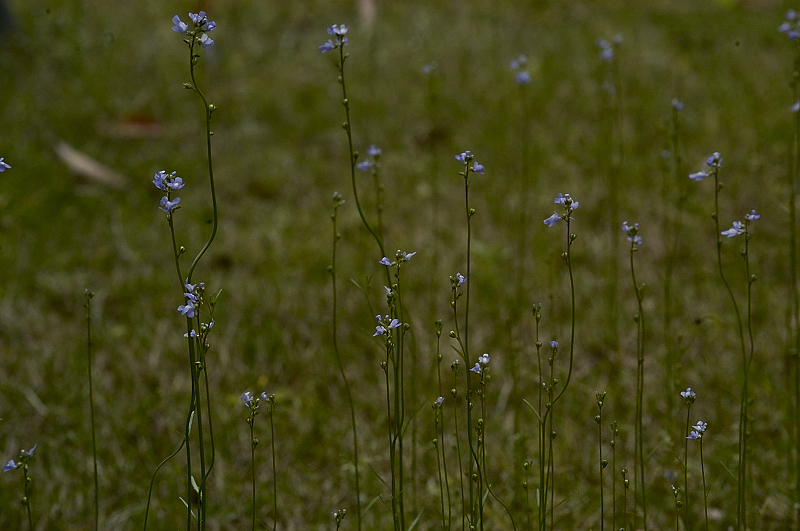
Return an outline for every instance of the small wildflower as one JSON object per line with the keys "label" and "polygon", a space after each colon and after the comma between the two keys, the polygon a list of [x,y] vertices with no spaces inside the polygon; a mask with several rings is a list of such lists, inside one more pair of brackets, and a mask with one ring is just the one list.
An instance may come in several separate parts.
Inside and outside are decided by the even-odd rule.
{"label": "small wildflower", "polygon": [[466,164],[470,161],[472,161],[473,157],[471,151],[466,151],[456,156],[455,155],[455,159],[464,164]]}
{"label": "small wildflower", "polygon": [[549,227],[553,226],[558,222],[562,220],[561,216],[559,216],[555,211],[552,215],[544,220],[544,224],[545,224]]}
{"label": "small wildflower", "polygon": [[614,57],[614,52],[613,47],[607,40],[603,39],[598,39],[596,43],[600,51],[600,58],[605,61],[609,62],[613,61]]}
{"label": "small wildflower", "polygon": [[392,264],[392,262],[387,258],[389,257],[383,257],[378,263],[387,266],[391,266]]}
{"label": "small wildflower", "polygon": [[484,367],[488,365],[490,360],[490,355],[489,357],[488,353],[484,353],[483,355],[479,356],[478,361],[481,366]]}
{"label": "small wildflower", "polygon": [[250,391],[246,391],[241,397],[244,406],[248,408],[253,408],[257,409],[258,405],[256,404],[252,395]]}
{"label": "small wildflower", "polygon": [[344,35],[347,33],[348,29],[345,25],[340,25],[338,26],[334,24],[329,28],[327,28],[327,33],[334,36],[335,41],[330,39],[325,43],[319,47],[320,52],[325,53],[334,49],[344,46],[348,44],[348,39]]}
{"label": "small wildflower", "polygon": [[721,232],[721,235],[731,238],[745,233],[745,229],[743,225],[740,221],[734,221],[732,226],[730,229]]}
{"label": "small wildflower", "polygon": [[696,393],[691,390],[691,388],[687,388],[686,391],[683,391],[679,394],[688,402],[694,402],[696,398]]}
{"label": "small wildflower", "polygon": [[177,207],[181,200],[178,196],[171,201],[168,196],[163,196],[160,202],[160,209],[166,213],[170,213],[174,211]]}
{"label": "small wildflower", "polygon": [[435,403],[439,406],[441,406],[444,400],[444,397],[439,396],[435,401]]}
{"label": "small wildflower", "polygon": [[407,253],[400,250],[398,250],[396,254],[398,261],[408,261],[417,253],[415,252]]}
{"label": "small wildflower", "polygon": [[717,167],[721,166],[722,160],[723,160],[719,152],[714,152],[713,154],[709,156],[706,162],[706,166],[712,167],[717,166]]}
{"label": "small wildflower", "polygon": [[511,61],[509,65],[512,70],[517,70],[523,67],[527,62],[527,58],[523,53],[516,58]]}
{"label": "small wildflower", "polygon": [[684,109],[684,105],[681,101],[676,98],[673,98],[671,102],[672,107],[676,110],[680,111]]}
{"label": "small wildflower", "polygon": [[172,20],[174,25],[172,29],[176,32],[181,33],[187,33],[188,27],[187,23],[182,22],[179,16],[175,15]]}
{"label": "small wildflower", "polygon": [[707,424],[702,421],[698,421],[696,425],[692,427],[697,431],[701,433],[702,433],[706,432]]}
{"label": "small wildflower", "polygon": [[427,75],[431,74],[435,69],[436,67],[435,63],[430,63],[423,65],[420,69],[420,73]]}
{"label": "small wildflower", "polygon": [[689,178],[699,182],[700,181],[704,180],[705,178],[709,176],[709,174],[703,169],[698,172],[693,173],[689,174]]}
{"label": "small wildflower", "polygon": [[391,290],[393,289],[387,286],[384,286],[385,292],[387,296],[391,295],[393,291]]}
{"label": "small wildflower", "polygon": [[189,337],[194,338],[198,337],[197,336],[197,332],[193,329],[191,331],[184,334],[184,337],[189,338]]}
{"label": "small wildflower", "polygon": [[470,369],[471,372],[479,373],[483,372],[482,371],[480,363],[476,363],[475,366]]}
{"label": "small wildflower", "polygon": [[579,206],[579,202],[575,201],[571,198],[570,194],[563,194],[559,193],[555,199],[553,203],[560,204],[569,210],[572,211],[576,210]]}
{"label": "small wildflower", "polygon": [[382,150],[378,147],[376,145],[372,144],[367,150],[367,155],[371,156],[372,157],[377,157],[381,155],[382,154]]}
{"label": "small wildflower", "polygon": [[323,54],[335,49],[336,47],[332,40],[329,39],[328,41],[318,47],[319,51]]}
{"label": "small wildflower", "polygon": [[467,281],[467,277],[464,276],[459,273],[456,273],[457,286],[461,286],[462,285]]}
{"label": "small wildflower", "polygon": [[475,161],[473,164],[473,172],[476,173],[480,174],[484,174],[484,166]]}
{"label": "small wildflower", "polygon": [[5,171],[5,169],[9,169],[12,167],[5,162],[4,161],[4,157],[0,157],[0,173]]}
{"label": "small wildflower", "polygon": [[372,169],[374,165],[372,161],[367,160],[356,163],[356,168],[362,171],[366,172],[371,170]]}
{"label": "small wildflower", "polygon": [[696,431],[691,431],[690,435],[685,438],[688,439],[695,440],[698,439],[702,439],[702,434]]}
{"label": "small wildflower", "polygon": [[800,100],[799,100],[793,104],[790,108],[790,111],[793,113],[798,113],[796,112],[800,111]]}
{"label": "small wildflower", "polygon": [[549,343],[552,349],[556,349],[558,346],[558,342],[554,340],[551,340]]}
{"label": "small wildflower", "polygon": [[199,38],[199,42],[203,48],[207,50],[212,46],[214,45],[214,41],[210,38],[205,33]]}
{"label": "small wildflower", "polygon": [[622,225],[622,229],[627,236],[628,241],[629,241],[636,245],[642,245],[642,238],[638,234],[638,223],[634,223],[634,226],[629,226],[625,220]]}
{"label": "small wildflower", "polygon": [[785,21],[779,26],[778,30],[787,35],[790,40],[796,40],[800,35],[799,27],[800,29],[800,20],[798,20],[798,13],[794,10],[790,9],[785,16]]}
{"label": "small wildflower", "polygon": [[19,467],[19,465],[17,465],[13,459],[12,459],[8,461],[8,463],[3,466],[3,471],[6,472],[12,470],[13,470]]}
{"label": "small wildflower", "polygon": [[753,209],[750,214],[746,214],[745,217],[746,220],[751,221],[758,219],[761,217],[759,214],[757,214],[756,210]]}
{"label": "small wildflower", "polygon": [[530,83],[531,81],[531,77],[528,71],[523,71],[516,74],[515,79],[516,83],[520,85],[525,85]]}
{"label": "small wildflower", "polygon": [[195,305],[193,301],[189,300],[185,305],[180,305],[177,309],[181,314],[183,316],[190,318],[194,318],[196,309]]}

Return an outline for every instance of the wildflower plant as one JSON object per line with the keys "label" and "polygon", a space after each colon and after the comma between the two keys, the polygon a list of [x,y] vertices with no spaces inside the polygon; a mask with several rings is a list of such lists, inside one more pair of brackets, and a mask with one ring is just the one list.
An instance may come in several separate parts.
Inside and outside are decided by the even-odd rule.
{"label": "wildflower plant", "polygon": [[[186,333],[189,367],[191,379],[191,394],[187,411],[183,439],[178,449],[158,466],[154,472],[145,513],[145,530],[147,525],[150,502],[154,482],[160,468],[184,447],[186,456],[186,498],[181,498],[187,509],[187,527],[191,527],[191,521],[195,519],[200,531],[206,530],[207,521],[207,480],[214,466],[216,455],[214,440],[206,353],[210,348],[208,337],[214,325],[213,313],[221,291],[209,297],[205,296],[205,283],[192,283],[195,270],[200,261],[215,239],[218,225],[218,214],[213,167],[211,117],[217,106],[209,102],[196,80],[196,69],[200,60],[199,47],[208,50],[215,44],[208,34],[216,28],[216,23],[208,18],[203,10],[198,13],[189,13],[189,22],[183,22],[177,14],[173,19],[173,31],[186,36],[184,43],[188,46],[190,83],[184,83],[184,87],[198,96],[204,108],[206,127],[206,153],[212,209],[212,222],[211,233],[185,273],[181,264],[181,256],[187,251],[184,246],[178,244],[174,221],[181,200],[173,194],[185,186],[183,179],[174,172],[159,171],[154,176],[152,185],[165,193],[160,202],[160,208],[164,213],[169,226],[176,272],[184,303],[178,306],[177,310],[186,320]],[[193,459],[193,445],[190,440],[193,433],[196,437],[199,456],[199,467]],[[200,479],[197,481],[194,474],[196,468]],[[209,316],[203,321],[206,310]],[[197,499],[196,514],[193,508]],[[196,421],[197,429],[193,431],[193,426]]]}
{"label": "wildflower plant", "polygon": [[99,526],[99,495],[96,442],[95,412],[94,408],[93,389],[92,366],[92,347],[91,316],[91,301],[94,296],[92,292],[86,289],[84,306],[86,310],[87,326],[87,366],[89,390],[90,417],[92,440],[93,472],[94,488],[94,527],[96,531]]}
{"label": "wildflower plant", "polygon": [[[568,194],[559,193],[553,201],[562,207],[562,213],[555,212],[543,221],[550,229],[562,220],[566,224],[566,249],[561,256],[567,266],[570,288],[570,334],[569,355],[567,376],[560,390],[556,392],[554,388],[557,383],[554,373],[554,361],[558,346],[558,342],[550,341],[553,354],[549,360],[551,375],[548,390],[548,400],[545,406],[545,411],[538,413],[542,426],[549,426],[550,440],[548,446],[547,467],[551,482],[554,475],[552,449],[552,441],[555,437],[555,432],[552,427],[553,408],[566,391],[573,375],[576,314],[574,277],[571,259],[571,247],[577,238],[577,234],[571,231],[572,214],[581,205]],[[540,471],[540,488],[540,529],[545,529],[546,525],[547,491],[546,483],[548,478],[544,477],[543,467]],[[550,484],[550,493],[551,527],[553,524],[553,495],[554,485]]]}
{"label": "wildflower plant", "polygon": [[685,505],[685,520],[688,526],[692,519],[690,504],[688,477],[688,442],[690,434],[690,422],[691,408],[696,399],[696,394],[690,387],[680,393],[681,396],[684,400],[687,407],[686,422],[684,445],[684,457],[683,461],[684,477],[684,490],[686,502]]}
{"label": "wildflower plant", "polygon": [[[745,343],[743,319],[736,298],[723,270],[722,255],[722,241],[721,236],[733,237],[745,233],[741,222],[737,222],[729,229],[725,231],[720,231],[719,213],[719,193],[723,186],[719,176],[723,160],[719,152],[715,152],[706,160],[706,166],[709,170],[704,169],[689,175],[690,179],[701,181],[710,176],[714,178],[715,191],[714,208],[712,215],[715,225],[718,273],[731,302],[737,324],[742,361],[743,380],[740,407],[738,455],[737,518],[737,531],[747,527],[747,494],[748,476],[746,463],[747,459],[747,413],[748,391],[748,373],[753,354],[753,341],[752,330],[749,330],[750,342],[750,351],[749,356]],[[749,329],[751,324],[750,318],[752,285],[757,278],[750,273],[749,256],[749,233],[745,238],[745,250],[742,255],[745,260],[748,283],[748,316],[747,320]],[[755,215],[757,220],[758,215],[753,211],[750,216]],[[747,218],[748,226],[751,220]]]}
{"label": "wildflower plant", "polygon": [[27,515],[29,530],[33,531],[33,526],[30,499],[30,487],[32,480],[29,474],[29,466],[30,462],[33,458],[37,445],[35,444],[29,450],[21,449],[16,461],[12,459],[7,462],[3,467],[3,472],[7,472],[19,469],[21,469],[23,474],[23,495],[20,500],[21,504],[25,507]]}
{"label": "wildflower plant", "polygon": [[700,447],[700,454],[701,470],[703,489],[704,503],[705,525],[706,531],[709,529],[708,512],[708,493],[706,485],[706,481],[704,468],[703,449],[703,439],[708,425],[702,421],[698,421],[696,425],[693,426],[691,433],[687,436],[687,440],[698,440]]}
{"label": "wildflower plant", "polygon": [[[639,233],[639,224],[628,225],[628,221],[623,221],[621,228],[630,243],[630,267],[632,284],[637,302],[637,313],[634,317],[637,327],[637,347],[636,351],[637,365],[637,380],[635,426],[634,491],[634,509],[636,513],[640,502],[642,508],[643,528],[647,528],[646,486],[644,470],[643,433],[643,409],[645,341],[646,324],[643,306],[644,286],[637,283],[634,262],[634,255],[642,243],[642,239]],[[641,499],[638,493],[641,487]]]}

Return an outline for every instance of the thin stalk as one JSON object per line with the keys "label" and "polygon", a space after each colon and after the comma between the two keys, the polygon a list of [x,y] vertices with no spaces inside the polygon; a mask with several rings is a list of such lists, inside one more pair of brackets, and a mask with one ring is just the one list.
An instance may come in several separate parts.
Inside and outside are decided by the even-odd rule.
{"label": "thin stalk", "polygon": [[708,493],[706,485],[705,474],[704,469],[703,446],[703,439],[701,435],[700,440],[700,452],[701,470],[703,486],[704,501],[705,523],[705,527],[706,531],[710,530],[709,529],[708,508]]}
{"label": "thin stalk", "polygon": [[687,412],[685,433],[684,440],[685,447],[684,450],[684,481],[685,515],[685,527],[687,531],[691,529],[692,517],[690,507],[690,500],[688,478],[688,437],[690,430],[690,420],[691,402],[687,402]]}
{"label": "thin stalk", "polygon": [[92,355],[91,348],[92,344],[91,325],[91,300],[94,294],[87,289],[85,292],[85,304],[87,319],[87,368],[89,387],[89,396],[91,425],[92,443],[93,465],[94,497],[94,529],[97,530],[99,525],[99,496],[98,477],[97,460],[96,437],[95,415],[93,395],[92,366]]}
{"label": "thin stalk", "polygon": [[256,483],[255,460],[255,450],[257,443],[254,434],[254,426],[255,410],[252,410],[248,422],[250,430],[251,440],[251,476],[252,498],[252,502],[251,515],[252,523],[251,530],[255,531],[256,513]]}
{"label": "thin stalk", "polygon": [[359,456],[356,418],[354,404],[351,391],[338,347],[338,303],[336,255],[338,241],[341,237],[337,229],[337,215],[339,206],[344,202],[337,191],[333,197],[333,211],[331,218],[333,227],[332,248],[332,253],[330,271],[332,282],[332,340],[334,352],[338,368],[343,381],[349,405],[353,438],[356,499],[357,519],[357,530],[361,531],[362,521],[360,491]]}
{"label": "thin stalk", "polygon": [[635,506],[640,501],[638,492],[641,484],[641,500],[644,531],[647,531],[647,516],[644,468],[643,439],[643,399],[644,377],[644,353],[645,319],[643,307],[643,292],[644,286],[639,286],[635,277],[634,254],[637,249],[636,234],[637,228],[633,228],[631,239],[630,262],[631,276],[637,302],[638,313],[636,317],[637,327],[637,387],[635,441],[636,448],[635,471]]}
{"label": "thin stalk", "polygon": [[[739,439],[738,448],[739,458],[737,496],[737,531],[741,530],[746,528],[746,489],[747,479],[746,456],[746,433],[747,413],[746,409],[747,393],[747,382],[745,377],[743,387],[742,400],[740,406]],[[719,193],[723,185],[719,180],[719,163],[715,162],[712,169],[715,182],[715,209],[712,217],[715,223],[715,233],[717,244],[718,272],[731,301],[737,321],[742,358],[742,366],[745,373],[748,363],[744,335],[744,326],[736,299],[730,286],[724,274],[721,255],[722,240],[719,225]]]}
{"label": "thin stalk", "polygon": [[275,441],[274,418],[274,414],[275,400],[274,395],[270,395],[269,399],[270,407],[269,414],[270,424],[272,468],[273,476],[272,480],[273,486],[273,531],[277,529],[278,512],[277,503],[277,477],[276,460]]}
{"label": "thin stalk", "polygon": [[30,497],[29,486],[31,481],[28,474],[28,464],[26,463],[23,467],[24,496],[23,501],[26,508],[28,521],[29,525],[29,530],[33,531],[34,529],[32,521],[32,513],[30,505]]}

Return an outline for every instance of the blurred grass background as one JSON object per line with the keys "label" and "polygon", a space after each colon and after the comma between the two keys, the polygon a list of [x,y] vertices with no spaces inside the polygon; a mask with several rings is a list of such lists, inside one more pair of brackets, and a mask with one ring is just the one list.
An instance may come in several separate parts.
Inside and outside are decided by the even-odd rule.
{"label": "blurred grass background", "polygon": [[[418,529],[438,529],[430,403],[436,398],[433,319],[442,318],[450,330],[448,275],[464,270],[463,184],[452,156],[470,148],[487,172],[474,178],[473,351],[491,353],[490,423],[491,481],[502,496],[519,501],[522,460],[535,457],[535,417],[520,402],[536,392],[530,304],[544,303],[543,339],[568,340],[568,287],[562,262],[563,232],[543,226],[557,192],[568,192],[581,203],[574,226],[579,321],[574,385],[560,406],[557,454],[558,528],[586,528],[599,520],[593,392],[608,390],[604,416],[621,422],[620,459],[632,471],[636,304],[628,279],[626,243],[610,212],[608,107],[596,39],[623,35],[617,54],[624,162],[612,175],[621,193],[618,217],[640,223],[644,244],[637,256],[639,281],[647,284],[646,441],[649,512],[656,529],[672,523],[672,485],[680,475],[684,417],[678,393],[689,385],[699,393],[694,415],[710,424],[705,448],[715,528],[723,529],[735,520],[735,472],[740,367],[735,322],[715,273],[712,184],[689,184],[674,284],[676,358],[667,361],[662,327],[666,216],[675,219],[674,201],[662,201],[663,182],[677,190],[668,158],[670,99],[681,99],[683,174],[698,170],[712,150],[723,153],[721,226],[756,208],[762,214],[751,249],[756,274],[754,317],[757,351],[753,372],[753,521],[756,529],[786,529],[798,525],[792,518],[790,354],[786,162],[791,136],[791,46],[777,30],[789,2],[577,1],[376,2],[372,20],[352,2],[26,2],[10,1],[17,29],[0,40],[0,154],[13,168],[0,175],[0,453],[6,459],[38,443],[32,468],[34,517],[40,529],[88,529],[92,518],[91,451],[82,302],[85,287],[94,291],[95,372],[103,529],[139,528],[152,469],[178,445],[189,386],[168,233],[151,180],[155,171],[177,171],[187,183],[177,221],[180,240],[193,254],[207,235],[210,213],[205,172],[202,112],[195,96],[181,87],[188,78],[187,49],[171,28],[170,17],[204,9],[217,24],[214,49],[201,53],[199,80],[214,104],[214,151],[221,220],[219,237],[194,277],[223,292],[209,354],[218,460],[210,485],[210,529],[244,528],[249,519],[249,439],[239,395],[246,390],[276,392],[280,529],[331,529],[330,511],[347,506],[346,528],[355,528],[349,418],[330,343],[330,198],[336,189],[347,199],[340,218],[340,345],[358,406],[364,502],[386,492],[372,471],[386,473],[380,346],[371,339],[375,314],[383,305],[377,250],[358,220],[350,189],[340,96],[332,55],[318,52],[332,22],[350,26],[347,69],[356,149],[379,144],[386,195],[387,248],[419,252],[403,273],[412,320],[418,460],[412,506],[423,513]],[[176,528],[184,519],[182,462],[176,459],[157,479],[152,529]],[[52,150],[59,138],[129,178],[121,191],[73,175]],[[0,483],[0,528],[21,528],[19,477],[4,474]],[[259,520],[273,522],[265,444],[259,447]],[[737,241],[724,242],[725,260],[742,305],[745,282]],[[517,87],[508,62],[526,53],[532,84]],[[368,529],[387,528],[390,514],[379,500],[364,517]],[[609,271],[616,259],[618,313],[609,315]],[[509,528],[499,506],[489,503],[492,529]],[[371,180],[364,173],[360,191],[371,216]],[[694,509],[700,514],[699,475],[692,470]],[[376,274],[369,291],[372,311],[351,278],[363,286]],[[443,340],[444,375],[454,355]],[[267,441],[266,418],[257,419],[262,441]],[[610,233],[622,241],[615,257]],[[432,76],[419,70],[435,61]]]}

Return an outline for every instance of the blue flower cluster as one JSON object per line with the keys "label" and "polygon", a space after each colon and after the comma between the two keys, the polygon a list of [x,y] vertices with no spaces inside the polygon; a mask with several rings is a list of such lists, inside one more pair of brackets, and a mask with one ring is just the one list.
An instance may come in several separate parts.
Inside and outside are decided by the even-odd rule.
{"label": "blue flower cluster", "polygon": [[174,211],[178,206],[181,201],[179,197],[171,198],[171,193],[184,187],[184,183],[181,177],[176,176],[176,171],[168,175],[163,169],[154,175],[153,184],[160,190],[167,192],[167,195],[161,198],[160,205],[160,209],[168,214]]}
{"label": "blue flower cluster", "polygon": [[[174,26],[172,27],[173,31],[191,36],[193,39],[207,50],[214,45],[214,41],[206,34],[216,28],[216,22],[208,20],[205,11],[201,11],[197,14],[191,13],[187,14],[193,25],[191,29],[188,24],[183,22],[177,14],[172,19]],[[193,41],[186,41],[190,44]]]}
{"label": "blue flower cluster", "polygon": [[334,39],[330,39],[325,43],[318,47],[321,53],[326,53],[335,49],[340,48],[348,44],[348,40],[345,36],[348,30],[348,28],[343,24],[338,26],[335,24],[327,29],[327,33],[334,36]]}

